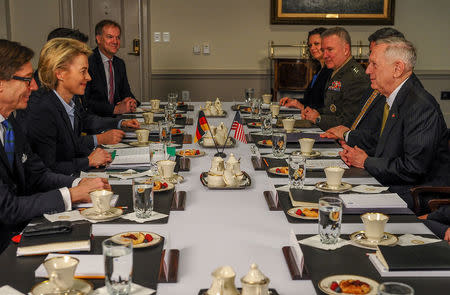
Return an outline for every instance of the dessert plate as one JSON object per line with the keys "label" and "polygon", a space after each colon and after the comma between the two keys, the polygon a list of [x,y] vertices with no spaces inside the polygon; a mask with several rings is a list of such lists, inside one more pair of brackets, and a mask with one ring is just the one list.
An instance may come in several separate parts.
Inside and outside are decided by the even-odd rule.
{"label": "dessert plate", "polygon": [[[155,233],[142,231],[143,232],[125,232],[117,234],[111,237],[112,238],[110,239],[119,244],[126,244],[130,241],[134,242],[133,243],[133,248],[143,248],[157,245],[164,240],[163,239],[160,235],[159,235]],[[152,240],[148,242],[144,239],[146,239],[146,235],[150,235],[152,239]],[[137,238],[135,239],[130,238],[130,234]],[[124,236],[128,236],[129,238],[124,237]]]}
{"label": "dessert plate", "polygon": [[331,295],[336,295],[349,294],[347,293],[342,293],[344,292],[339,293],[334,291],[330,288],[332,283],[335,282],[339,283],[340,281],[347,280],[358,280],[362,282],[367,283],[370,287],[370,291],[364,294],[371,295],[376,295],[379,284],[379,283],[369,278],[356,275],[334,275],[325,278],[321,280],[318,284],[319,289],[325,293]]}
{"label": "dessert plate", "polygon": [[[292,217],[301,219],[312,220],[318,220],[318,216],[319,212],[318,211],[318,207],[306,207],[300,206],[302,207],[294,207],[288,210],[287,213],[289,215]],[[299,214],[301,215],[297,214],[300,212],[297,210],[302,210],[300,211],[304,214],[303,215]]]}

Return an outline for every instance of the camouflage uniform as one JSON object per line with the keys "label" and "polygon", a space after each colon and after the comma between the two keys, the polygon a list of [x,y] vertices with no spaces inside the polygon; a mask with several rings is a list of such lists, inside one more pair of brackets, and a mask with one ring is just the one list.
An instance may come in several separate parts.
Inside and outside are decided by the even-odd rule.
{"label": "camouflage uniform", "polygon": [[326,85],[324,103],[324,107],[318,110],[320,114],[320,120],[317,124],[321,129],[325,130],[339,125],[350,126],[360,111],[361,101],[365,99],[364,95],[370,85],[370,80],[363,67],[351,57],[350,60],[334,73]]}

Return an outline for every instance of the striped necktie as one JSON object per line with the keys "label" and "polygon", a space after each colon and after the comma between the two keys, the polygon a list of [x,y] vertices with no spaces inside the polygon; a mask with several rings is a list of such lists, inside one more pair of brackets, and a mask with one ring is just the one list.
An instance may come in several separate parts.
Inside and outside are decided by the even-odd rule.
{"label": "striped necktie", "polygon": [[112,60],[110,59],[108,60],[109,68],[109,85],[110,87],[108,95],[108,99],[110,103],[114,105],[114,77],[112,64]]}
{"label": "striped necktie", "polygon": [[352,125],[351,128],[351,130],[355,130],[359,122],[365,113],[376,97],[379,93],[377,90],[374,90],[368,99],[355,120]]}
{"label": "striped necktie", "polygon": [[382,121],[381,129],[380,134],[380,138],[382,134],[387,120],[390,109],[389,105],[386,101],[384,108],[383,116]]}
{"label": "striped necktie", "polygon": [[4,149],[11,167],[12,168],[13,167],[14,155],[14,132],[11,126],[7,120],[4,120],[2,123],[6,131],[5,130],[4,143]]}

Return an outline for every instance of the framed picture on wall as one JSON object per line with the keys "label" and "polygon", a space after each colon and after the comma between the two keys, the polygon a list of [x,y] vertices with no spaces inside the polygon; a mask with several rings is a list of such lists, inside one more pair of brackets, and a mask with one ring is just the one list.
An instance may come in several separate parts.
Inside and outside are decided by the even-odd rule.
{"label": "framed picture on wall", "polygon": [[394,14],[395,0],[271,0],[271,24],[297,24],[320,25],[394,25]]}

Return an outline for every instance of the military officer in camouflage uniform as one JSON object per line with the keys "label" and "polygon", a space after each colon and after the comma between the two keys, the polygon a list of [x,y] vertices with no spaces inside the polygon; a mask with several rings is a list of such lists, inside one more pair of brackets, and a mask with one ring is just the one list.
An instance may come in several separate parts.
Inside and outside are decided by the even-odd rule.
{"label": "military officer in camouflage uniform", "polygon": [[361,102],[370,84],[370,80],[362,66],[354,60],[351,54],[351,40],[347,31],[341,27],[335,27],[327,30],[321,34],[322,40],[322,48],[326,66],[334,70],[326,86],[324,102],[325,106],[318,110],[306,108],[302,115],[303,118],[317,124],[321,129],[325,130],[338,125],[350,126],[355,118],[359,113]]}

